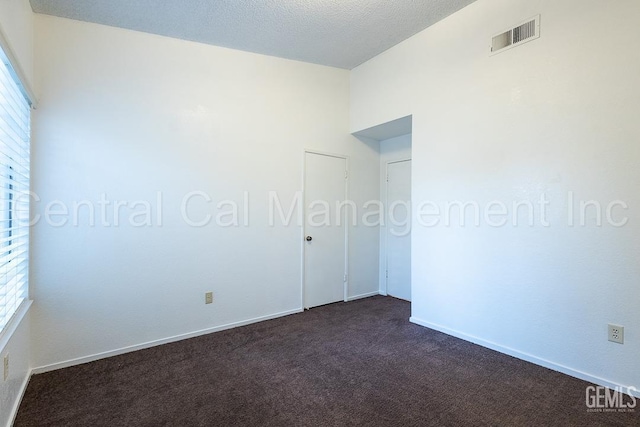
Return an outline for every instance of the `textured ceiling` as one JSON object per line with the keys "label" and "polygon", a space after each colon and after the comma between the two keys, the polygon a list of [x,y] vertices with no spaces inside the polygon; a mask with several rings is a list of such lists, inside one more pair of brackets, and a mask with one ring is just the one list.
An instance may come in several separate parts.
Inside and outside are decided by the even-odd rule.
{"label": "textured ceiling", "polygon": [[351,69],[462,8],[475,0],[30,0],[34,12],[135,30],[231,48],[342,68]]}

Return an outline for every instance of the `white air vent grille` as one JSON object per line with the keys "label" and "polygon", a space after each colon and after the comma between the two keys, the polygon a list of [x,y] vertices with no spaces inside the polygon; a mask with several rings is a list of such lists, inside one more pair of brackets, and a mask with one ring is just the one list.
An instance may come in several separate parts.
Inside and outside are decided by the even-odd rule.
{"label": "white air vent grille", "polygon": [[491,53],[495,54],[535,39],[540,38],[540,14],[534,17],[517,26],[501,33],[497,34],[492,38]]}

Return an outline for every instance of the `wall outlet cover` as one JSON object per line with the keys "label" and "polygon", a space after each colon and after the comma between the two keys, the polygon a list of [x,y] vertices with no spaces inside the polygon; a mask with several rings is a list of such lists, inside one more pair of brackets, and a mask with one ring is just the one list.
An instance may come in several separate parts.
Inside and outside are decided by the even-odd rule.
{"label": "wall outlet cover", "polygon": [[615,343],[624,344],[624,327],[619,325],[612,324],[608,324],[608,340]]}

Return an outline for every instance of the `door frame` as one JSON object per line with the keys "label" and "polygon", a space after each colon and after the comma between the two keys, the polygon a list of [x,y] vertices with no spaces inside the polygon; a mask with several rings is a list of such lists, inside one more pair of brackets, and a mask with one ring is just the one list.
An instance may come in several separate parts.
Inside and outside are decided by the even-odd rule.
{"label": "door frame", "polygon": [[[385,186],[384,199],[385,213],[385,224],[382,228],[384,235],[384,245],[383,249],[384,269],[381,273],[384,278],[384,290],[381,286],[381,294],[388,296],[388,224],[388,219],[387,217],[389,205],[388,189],[389,179],[389,166],[392,164],[407,162],[412,161],[412,158],[401,158],[403,159],[392,160],[385,162],[385,180],[384,178]],[[412,208],[408,213],[410,221],[413,214]]]}
{"label": "door frame", "polygon": [[[349,181],[350,179],[349,156],[340,154],[310,149],[304,149],[302,157],[302,182],[303,220],[301,226],[301,234],[300,236],[301,248],[301,310],[307,309],[305,299],[305,293],[306,285],[305,281],[306,265],[306,248],[305,241],[307,220],[306,216],[307,212],[307,208],[305,204],[306,194],[306,158],[307,154],[321,155],[345,160],[346,175],[344,191],[345,197],[345,201],[349,201]],[[343,301],[347,303],[350,277],[348,273],[349,271],[349,222],[345,220],[345,216],[343,212],[344,236],[344,245],[345,249],[344,260],[345,271],[343,273],[344,280],[343,285]]]}

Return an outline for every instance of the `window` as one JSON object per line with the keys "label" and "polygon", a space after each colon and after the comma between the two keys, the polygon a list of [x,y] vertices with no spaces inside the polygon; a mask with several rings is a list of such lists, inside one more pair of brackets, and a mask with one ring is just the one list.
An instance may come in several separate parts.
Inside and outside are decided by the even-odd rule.
{"label": "window", "polygon": [[30,104],[6,55],[0,50],[0,333],[28,296],[29,211],[30,145]]}

